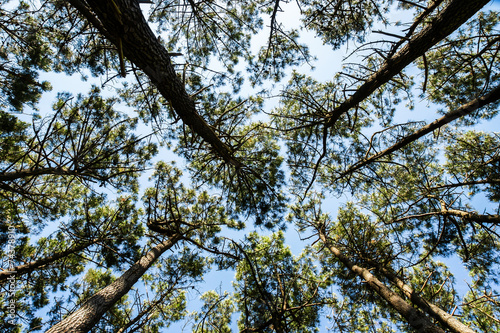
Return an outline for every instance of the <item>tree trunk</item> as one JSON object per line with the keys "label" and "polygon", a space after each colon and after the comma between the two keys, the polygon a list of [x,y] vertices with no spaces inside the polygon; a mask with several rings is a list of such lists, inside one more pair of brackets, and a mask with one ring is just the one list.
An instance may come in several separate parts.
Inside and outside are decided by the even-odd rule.
{"label": "tree trunk", "polygon": [[485,5],[491,0],[452,0],[442,11],[439,15],[432,20],[422,31],[408,41],[408,43],[398,52],[393,56],[386,60],[379,70],[371,76],[355,91],[353,95],[331,112],[328,116],[325,124],[326,128],[332,127],[340,117],[365,99],[416,59],[425,54],[425,52],[452,33],[470,18]]}
{"label": "tree trunk", "polygon": [[454,333],[475,333],[475,331],[462,323],[455,317],[451,315],[434,304],[422,298],[409,286],[399,279],[395,273],[381,266],[379,263],[372,260],[368,260],[368,264],[373,264],[386,278],[397,286],[406,296],[414,304],[447,327]]}
{"label": "tree trunk", "polygon": [[141,258],[116,280],[112,283],[98,292],[89,299],[77,310],[49,329],[46,333],[64,333],[66,332],[79,333],[89,332],[92,328],[111,307],[124,296],[147,270],[162,254],[173,246],[180,238],[174,237],[159,244]]}
{"label": "tree trunk", "polygon": [[157,39],[144,17],[137,0],[115,0],[111,1],[87,0],[88,5],[82,0],[68,0],[95,27],[100,31],[102,35],[115,45],[122,54],[145,73],[161,94],[165,98],[171,103],[175,111],[185,124],[212,146],[219,156],[234,166],[241,167],[240,162],[234,159],[232,149],[219,138],[212,128],[197,112],[194,100],[189,96],[181,79],[177,76],[170,59],[169,53]]}
{"label": "tree trunk", "polygon": [[441,214],[447,216],[445,215],[450,215],[459,217],[463,219],[472,221],[480,223],[489,223],[496,224],[496,225],[500,224],[500,215],[494,214],[491,215],[479,214],[476,212],[470,212],[461,210],[453,209],[446,209],[441,211]]}
{"label": "tree trunk", "polygon": [[319,234],[321,240],[333,255],[337,258],[347,267],[358,276],[364,279],[370,289],[379,294],[382,298],[388,302],[390,306],[404,317],[408,323],[416,332],[423,333],[445,333],[444,330],[436,326],[422,313],[414,308],[401,297],[387,287],[366,269],[356,265],[337,248],[332,245],[328,240],[324,232],[320,229]]}

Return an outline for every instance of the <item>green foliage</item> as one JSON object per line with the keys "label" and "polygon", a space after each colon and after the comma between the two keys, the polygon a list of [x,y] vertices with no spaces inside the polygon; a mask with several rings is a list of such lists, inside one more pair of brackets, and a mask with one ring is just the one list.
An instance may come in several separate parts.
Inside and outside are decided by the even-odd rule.
{"label": "green foliage", "polygon": [[250,216],[254,216],[256,225],[262,225],[268,228],[272,228],[279,224],[279,218],[283,212],[287,201],[282,189],[285,184],[284,174],[281,166],[283,159],[280,155],[280,148],[274,132],[261,121],[252,122],[248,120],[259,111],[262,106],[262,99],[258,98],[245,100],[231,100],[230,94],[223,94],[216,97],[210,93],[204,103],[205,116],[212,121],[217,132],[223,137],[227,137],[230,145],[234,151],[234,158],[242,164],[234,166],[214,156],[212,148],[201,142],[193,145],[195,133],[188,132],[180,142],[177,150],[191,162],[190,168],[193,172],[193,178],[200,184],[207,184],[221,189],[228,203],[231,213],[235,215],[240,214]]}
{"label": "green foliage", "polygon": [[387,22],[384,16],[388,10],[393,1],[372,1],[358,0],[354,1],[338,0],[326,2],[311,0],[301,1],[305,15],[302,19],[305,25],[315,32],[322,38],[323,42],[331,45],[335,50],[350,40],[354,40],[362,43],[365,39],[365,35],[376,20]]}
{"label": "green foliage", "polygon": [[16,157],[21,154],[22,146],[22,142],[27,140],[27,129],[29,125],[21,121],[15,116],[1,110],[0,115],[0,160],[3,164],[3,167],[10,163],[15,162]]}
{"label": "green foliage", "polygon": [[199,298],[204,302],[201,313],[195,313],[194,319],[197,323],[192,332],[199,333],[208,333],[217,332],[228,333],[232,332],[230,327],[231,321],[231,316],[234,312],[235,308],[234,301],[226,291],[223,295],[217,294],[214,290],[203,293],[204,294]]}
{"label": "green foliage", "polygon": [[241,222],[230,217],[222,204],[222,197],[215,195],[210,195],[205,191],[198,192],[193,189],[186,188],[180,180],[182,174],[181,170],[164,162],[158,162],[152,177],[155,186],[146,190],[143,199],[146,209],[147,220],[149,228],[166,235],[171,236],[177,233],[206,245],[214,241],[214,236],[225,227],[240,229],[245,226]]}
{"label": "green foliage", "polygon": [[50,83],[46,81],[40,82],[38,79],[38,74],[37,70],[47,70],[46,58],[47,54],[47,44],[43,39],[43,33],[38,28],[39,22],[30,7],[26,2],[11,11],[6,11],[2,10],[2,16],[0,22],[2,28],[0,32],[2,39],[0,53],[0,58],[2,61],[0,68],[0,80],[1,84],[0,93],[0,108],[20,112],[27,105],[33,108],[41,97],[42,93],[51,89]]}
{"label": "green foliage", "polygon": [[448,172],[465,185],[469,185],[470,195],[482,192],[480,182],[487,180],[493,180],[491,184],[487,184],[486,190],[489,200],[496,202],[500,201],[500,184],[494,180],[499,179],[500,161],[498,156],[500,144],[500,139],[497,133],[488,133],[472,131],[464,133],[450,135],[449,139],[450,143],[446,150],[447,158],[447,166]]}
{"label": "green foliage", "polygon": [[169,39],[167,45],[168,49],[174,51],[181,51],[189,63],[199,66],[206,66],[212,57],[218,59],[230,73],[234,71],[234,67],[241,57],[248,57],[251,36],[262,26],[262,21],[259,17],[258,3],[250,1],[243,1],[237,2],[228,1],[217,3],[210,1],[174,1],[164,1],[153,9],[149,18],[151,22],[158,23],[158,29],[169,33]]}
{"label": "green foliage", "polygon": [[[78,311],[89,298],[134,268],[143,275],[126,285],[125,296],[88,321],[96,322],[91,332],[164,332],[180,321],[193,320],[193,332],[307,332],[323,330],[326,320],[332,331],[394,333],[414,331],[397,306],[383,299],[369,274],[420,313],[431,325],[450,330],[428,304],[435,305],[478,332],[499,331],[498,278],[500,272],[499,211],[500,189],[499,136],[483,125],[498,118],[499,12],[476,9],[487,0],[414,1],[334,0],[267,1],[155,0],[149,7],[135,0],[29,1],[3,1],[0,5],[0,252],[0,303],[16,303],[16,327],[9,323],[9,312],[0,314],[0,330],[22,332],[46,330]],[[51,111],[38,102],[61,75],[78,75],[93,82],[89,92],[56,92]],[[235,275],[231,290],[205,292],[204,275],[218,268]],[[487,105],[429,131],[431,121],[454,111],[487,96]],[[309,69],[323,56],[342,65],[342,71],[321,82]],[[450,35],[425,33],[443,19],[450,26],[465,22]],[[311,35],[319,36],[326,49],[348,53],[347,59],[316,51]],[[471,275],[467,295],[460,285],[463,277],[454,273],[459,264]],[[10,269],[16,269],[14,292],[7,277]],[[199,295],[202,308],[194,312],[190,302]],[[408,296],[408,287],[423,301]],[[457,15],[445,16],[452,7]],[[142,16],[156,29],[154,34]]]}
{"label": "green foliage", "polygon": [[385,309],[362,300],[363,301],[358,300],[363,298],[363,296],[367,296],[367,292],[363,290],[359,290],[360,297],[353,299],[349,299],[348,297],[344,297],[332,304],[329,313],[326,317],[329,321],[329,329],[333,331],[363,333],[367,332],[386,333],[393,333],[398,331],[395,325],[389,320]]}
{"label": "green foliage", "polygon": [[[280,4],[272,1],[224,1],[220,2],[206,1],[182,1],[174,0],[160,3],[151,10],[150,21],[158,24],[158,32],[168,32],[170,38],[165,42],[168,50],[181,52],[186,61],[186,66],[207,66],[209,62],[216,59],[223,68],[220,74],[227,81],[228,76],[236,73],[238,63],[242,60],[249,62],[247,68],[251,75],[250,79],[253,84],[262,84],[264,79],[271,79],[277,81],[283,78],[285,69],[291,66],[299,65],[311,59],[306,45],[300,43],[299,39],[300,35],[297,29],[287,29],[279,20]],[[252,53],[254,37],[264,26],[269,21],[270,31],[267,43],[260,43],[257,54]],[[233,89],[238,90],[243,80],[239,79],[231,79]]]}
{"label": "green foliage", "polygon": [[[391,239],[389,230],[385,229],[382,225],[372,220],[369,215],[363,213],[351,202],[340,208],[337,214],[337,221],[333,221],[328,213],[323,212],[321,205],[321,196],[311,196],[308,201],[293,208],[295,222],[302,228],[314,228],[327,235],[329,242],[343,253],[347,254],[350,261],[355,265],[369,269],[374,274],[383,280],[383,272],[397,268],[399,263],[398,254],[404,253],[396,242]],[[314,252],[310,251],[308,256],[314,256],[319,261],[322,273],[327,278],[326,282],[331,286],[335,286],[335,295],[331,296],[329,306],[331,313],[328,317],[338,329],[356,332],[368,332],[372,330],[379,332],[392,332],[390,319],[397,318],[397,314],[389,307],[365,284],[357,277],[355,273],[343,264],[339,258],[328,252],[323,241],[314,248]]]}
{"label": "green foliage", "polygon": [[410,282],[414,290],[417,291],[420,296],[438,306],[446,312],[450,313],[454,310],[454,306],[457,301],[457,293],[454,288],[455,286],[455,278],[444,263],[431,260],[427,260],[425,265],[420,265],[413,267],[413,271],[411,273],[411,280]]}
{"label": "green foliage", "polygon": [[[40,237],[35,242],[16,233],[16,241],[14,265],[21,265],[28,262],[33,264],[34,269],[20,270],[15,276],[15,286],[23,292],[23,302],[18,301],[17,313],[42,323],[42,318],[35,317],[31,309],[35,308],[40,309],[50,305],[50,295],[58,291],[66,293],[72,289],[67,285],[76,276],[82,273],[91,261],[103,267],[119,267],[138,257],[139,247],[137,243],[144,231],[138,223],[138,213],[134,208],[133,200],[120,198],[116,207],[108,205],[104,196],[98,196],[84,193],[82,201],[71,211],[71,215],[67,216],[67,221],[63,222],[60,230],[46,237]],[[61,317],[51,317],[46,319],[54,320]],[[2,280],[4,287],[8,280]],[[2,256],[7,256],[6,252],[2,252]],[[53,308],[54,313],[59,313]]]}
{"label": "green foliage", "polygon": [[313,264],[312,258],[306,255],[298,257],[293,256],[289,247],[284,245],[284,232],[277,232],[268,237],[262,236],[252,233],[248,235],[247,244],[242,248],[243,258],[236,268],[236,300],[241,316],[238,324],[241,330],[259,330],[265,332],[309,332],[319,323],[319,309],[327,302],[323,297],[323,289],[326,283],[318,274]]}
{"label": "green foliage", "polygon": [[[475,19],[470,21],[440,46],[426,55],[426,71],[428,72],[426,96],[433,102],[442,104],[452,110],[463,104],[468,102],[497,86],[500,73],[495,65],[499,59],[499,46],[498,42],[499,24],[499,13],[494,11],[479,13]],[[496,115],[498,108],[498,103],[494,103],[476,112],[471,116],[459,120],[467,125],[475,124],[481,119],[490,119]],[[419,67],[423,67],[424,63],[419,63]]]}
{"label": "green foliage", "polygon": [[[353,190],[357,188],[352,177],[343,177],[348,167],[365,158],[372,152],[383,150],[385,145],[407,135],[416,127],[414,122],[393,125],[395,108],[403,99],[407,99],[413,82],[402,73],[404,83],[398,80],[382,86],[350,114],[342,115],[330,129],[322,125],[329,120],[340,105],[346,101],[346,96],[341,91],[358,83],[349,72],[362,77],[365,67],[360,75],[355,69],[345,68],[343,73],[326,82],[319,82],[311,77],[294,72],[282,94],[281,106],[274,110],[272,120],[281,133],[288,147],[287,162],[291,166],[290,175],[296,189],[304,192],[317,178],[328,190],[341,192],[349,185]],[[366,133],[381,127],[385,129],[375,132],[370,138]],[[370,58],[368,67],[373,68],[377,66]]]}
{"label": "green foliage", "polygon": [[498,299],[499,292],[490,285],[484,285],[481,283],[473,283],[473,285],[469,286],[470,289],[465,297],[463,301],[463,312],[464,318],[471,326],[473,328],[479,331],[488,332],[486,331],[496,332],[500,330],[499,322],[491,319],[498,318],[500,309]]}

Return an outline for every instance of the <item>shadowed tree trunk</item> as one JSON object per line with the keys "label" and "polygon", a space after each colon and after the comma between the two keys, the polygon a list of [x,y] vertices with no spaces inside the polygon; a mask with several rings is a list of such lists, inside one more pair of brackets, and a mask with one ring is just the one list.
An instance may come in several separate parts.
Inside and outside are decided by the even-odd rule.
{"label": "shadowed tree trunk", "polygon": [[451,332],[458,333],[477,333],[466,325],[461,322],[455,317],[451,315],[436,305],[420,297],[410,286],[406,284],[393,272],[384,267],[377,262],[370,259],[368,263],[376,267],[386,278],[397,286],[413,304],[417,306],[431,316],[436,319],[448,328],[449,328]]}
{"label": "shadowed tree trunk", "polygon": [[331,253],[337,258],[348,268],[357,275],[364,279],[369,288],[378,294],[395,310],[399,313],[416,332],[423,333],[445,333],[444,330],[436,326],[421,312],[417,310],[396,293],[391,290],[366,269],[356,265],[336,247],[331,244],[323,230],[319,230],[319,235],[320,239],[326,246]]}
{"label": "shadowed tree trunk", "polygon": [[407,66],[416,59],[425,54],[425,52],[452,33],[491,0],[452,0],[442,11],[439,15],[432,20],[422,31],[409,40],[405,46],[399,51],[391,57],[386,60],[379,70],[367,79],[350,97],[331,112],[326,119],[325,128],[331,128],[341,116],[360,103]]}
{"label": "shadowed tree trunk", "polygon": [[70,0],[69,2],[106,38],[115,45],[120,53],[132,62],[146,74],[164,98],[168,100],[177,114],[182,120],[187,125],[198,135],[211,145],[218,155],[233,166],[240,167],[240,162],[234,159],[232,149],[226,143],[222,142],[212,128],[197,112],[194,101],[188,94],[182,81],[177,75],[171,62],[169,53],[158,40],[146,21],[139,6],[139,2],[135,0],[119,0],[107,1],[85,0]]}
{"label": "shadowed tree trunk", "polygon": [[124,296],[147,270],[162,254],[173,246],[180,238],[175,236],[155,246],[150,252],[149,252],[141,258],[116,280],[112,283],[98,292],[89,299],[77,310],[49,329],[46,333],[61,333],[66,332],[81,333],[90,331],[93,327],[110,308]]}

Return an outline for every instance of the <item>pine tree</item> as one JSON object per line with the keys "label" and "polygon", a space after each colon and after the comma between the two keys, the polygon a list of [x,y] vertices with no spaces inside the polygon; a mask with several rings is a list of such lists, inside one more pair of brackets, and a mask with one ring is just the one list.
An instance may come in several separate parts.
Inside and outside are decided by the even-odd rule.
{"label": "pine tree", "polygon": [[[193,332],[307,332],[329,328],[341,332],[497,332],[499,314],[499,135],[484,125],[496,121],[500,96],[500,43],[499,16],[488,0],[358,0],[240,1],[176,0],[147,2],[134,0],[54,0],[43,2],[19,0],[0,4],[0,248],[2,259],[0,299],[5,306],[0,326],[4,331],[93,332],[165,332],[175,321],[191,321]],[[314,45],[314,35],[330,50],[347,54],[340,72],[326,79],[309,70],[322,55]],[[203,290],[204,275],[220,269],[235,277],[230,290]],[[64,75],[90,81],[85,91],[48,93]],[[469,291],[458,288],[454,272],[457,261],[470,275]],[[192,310],[192,288],[201,295],[201,310]],[[52,109],[41,98],[53,97]]]}

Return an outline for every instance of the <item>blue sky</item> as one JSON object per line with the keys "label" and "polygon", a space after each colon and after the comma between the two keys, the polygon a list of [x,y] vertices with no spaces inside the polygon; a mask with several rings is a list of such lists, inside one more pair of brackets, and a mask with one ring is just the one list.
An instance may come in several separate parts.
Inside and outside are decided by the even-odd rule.
{"label": "blue sky", "polygon": [[[303,35],[310,43],[311,53],[318,56],[318,61],[314,64],[317,69],[310,71],[305,65],[300,69],[306,71],[319,80],[329,80],[335,73],[339,71],[342,60],[348,52],[355,47],[351,44],[350,50],[344,48],[338,51],[332,52],[330,48],[324,45],[319,38],[315,38],[311,33]],[[63,91],[70,91],[76,93],[82,92],[85,93],[89,91],[91,83],[102,84],[99,80],[92,79],[87,82],[82,82],[78,76],[70,77],[60,74],[41,74],[42,78],[46,77],[52,84],[54,88],[53,92],[44,96],[40,104],[40,113],[43,115],[48,114],[56,92]],[[231,282],[233,279],[233,272],[222,271],[224,272],[213,272],[207,275],[205,279],[205,288],[212,289],[220,287],[224,290],[231,288]],[[456,273],[456,279],[459,284],[459,289],[464,292],[468,289],[465,281],[470,281],[469,277],[459,261],[455,258],[447,258],[446,262],[453,272]],[[428,108],[426,101],[420,101],[423,103],[417,108],[418,112],[412,112],[412,118],[420,120],[432,120],[435,115],[434,110]],[[299,236],[292,226],[287,231],[288,244],[292,244],[292,250],[294,254],[298,254],[304,245],[300,240]],[[325,209],[330,211],[335,215],[339,201],[349,200],[349,196],[345,196],[339,199],[331,198],[325,205]],[[157,158],[177,160],[182,167],[182,159],[168,151],[162,151]],[[490,122],[485,122],[481,125],[485,130],[498,129],[498,120]],[[495,0],[489,5],[490,9],[500,9],[500,0]],[[194,301],[199,297],[199,291],[193,291],[189,293],[189,298]],[[287,14],[287,22],[294,22],[294,14]],[[30,115],[21,115],[22,120],[29,120]],[[143,177],[143,185],[146,186],[147,175]],[[111,96],[114,92],[110,90],[105,92]],[[271,101],[268,105],[270,108],[275,102]],[[294,2],[292,2],[286,6],[293,6]],[[403,19],[399,15],[396,19]],[[122,110],[127,111],[124,106]],[[112,198],[113,194],[111,191],[110,195]],[[421,112],[425,109],[428,112]],[[249,227],[250,231],[254,227]],[[326,331],[323,326],[322,331]]]}

